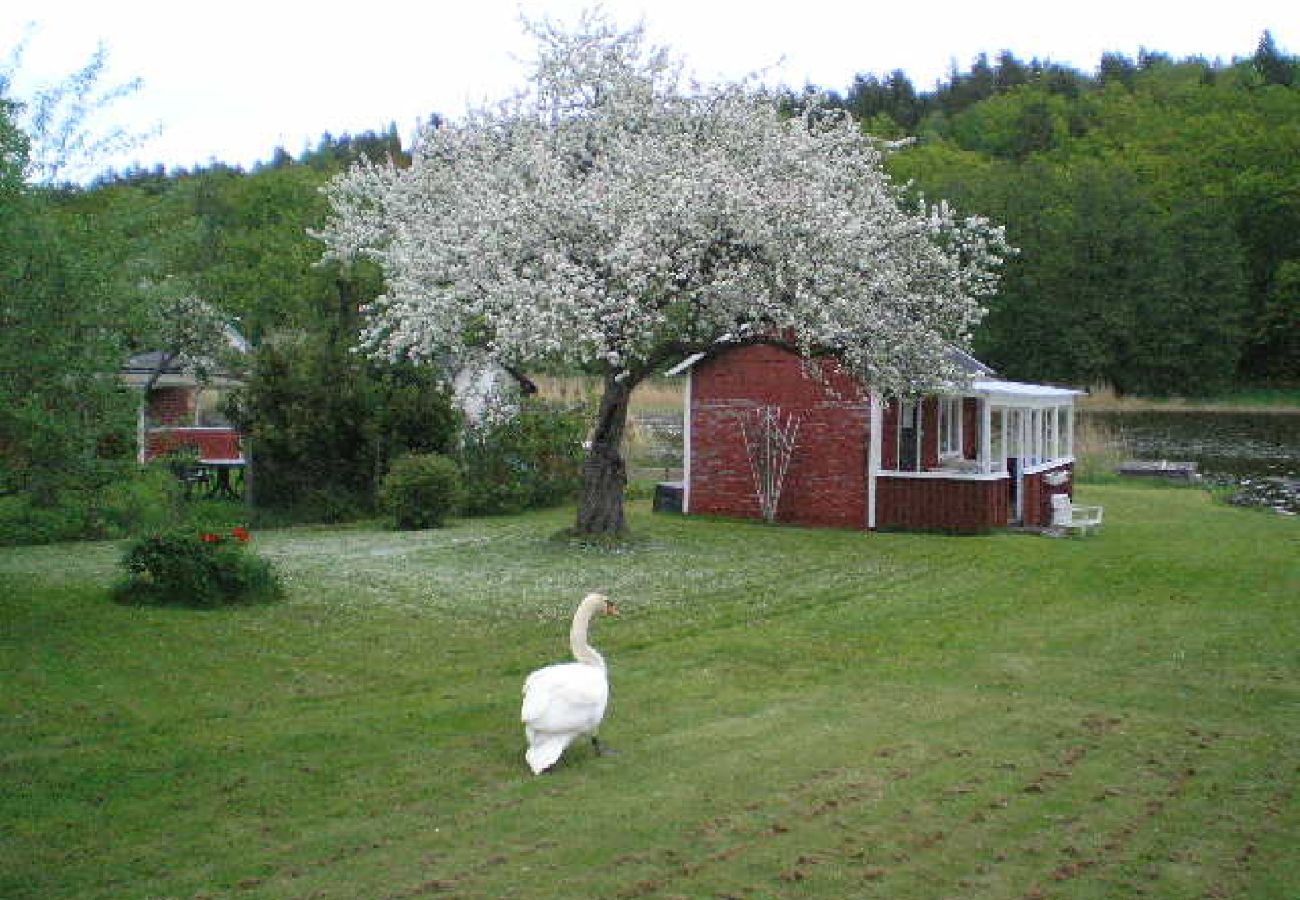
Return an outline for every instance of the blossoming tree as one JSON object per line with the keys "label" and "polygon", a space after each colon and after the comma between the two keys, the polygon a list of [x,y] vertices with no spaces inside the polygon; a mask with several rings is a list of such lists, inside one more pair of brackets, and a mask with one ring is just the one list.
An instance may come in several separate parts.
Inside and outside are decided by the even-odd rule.
{"label": "blossoming tree", "polygon": [[946,356],[949,345],[967,343],[1006,249],[999,228],[908,197],[881,169],[885,147],[864,135],[850,117],[813,109],[801,116],[784,115],[773,97],[751,83],[704,85],[688,82],[670,53],[647,44],[642,28],[620,30],[598,14],[587,14],[571,32],[545,22],[528,25],[540,48],[530,82],[516,97],[423,132],[409,168],[362,163],[327,187],[333,215],[318,235],[332,259],[373,258],[384,269],[387,291],[368,308],[360,344],[375,355],[431,359],[444,352],[479,352],[515,367],[541,363],[574,365],[602,377],[604,387],[585,467],[576,531],[586,534],[616,533],[624,528],[622,497],[626,476],[620,449],[631,393],[641,380],[687,355],[730,343],[778,337],[808,352],[831,352],[885,393],[913,394],[956,376]]}

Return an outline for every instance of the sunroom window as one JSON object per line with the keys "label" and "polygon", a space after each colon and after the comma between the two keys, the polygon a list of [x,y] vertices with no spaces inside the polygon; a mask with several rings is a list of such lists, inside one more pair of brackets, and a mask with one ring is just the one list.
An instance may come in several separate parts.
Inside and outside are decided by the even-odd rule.
{"label": "sunroom window", "polygon": [[206,427],[227,428],[232,427],[226,412],[227,392],[210,388],[198,390],[195,400],[194,419],[194,425],[198,427]]}
{"label": "sunroom window", "polygon": [[962,417],[962,403],[961,398],[940,398],[939,403],[939,451],[941,457],[962,457]]}

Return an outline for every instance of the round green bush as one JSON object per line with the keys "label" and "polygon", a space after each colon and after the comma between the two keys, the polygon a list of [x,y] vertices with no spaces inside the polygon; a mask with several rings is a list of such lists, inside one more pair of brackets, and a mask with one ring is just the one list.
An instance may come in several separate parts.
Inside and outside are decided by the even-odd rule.
{"label": "round green bush", "polygon": [[147,537],[133,542],[121,558],[128,577],[115,591],[116,598],[122,602],[199,607],[206,608],[279,599],[283,589],[270,563],[248,550],[249,533],[243,528],[235,528],[229,533],[179,531]]}
{"label": "round green bush", "polygon": [[458,508],[461,494],[461,481],[459,469],[453,460],[438,454],[420,454],[400,457],[394,461],[381,486],[379,498],[382,508],[398,529],[417,529],[441,527],[448,516]]}

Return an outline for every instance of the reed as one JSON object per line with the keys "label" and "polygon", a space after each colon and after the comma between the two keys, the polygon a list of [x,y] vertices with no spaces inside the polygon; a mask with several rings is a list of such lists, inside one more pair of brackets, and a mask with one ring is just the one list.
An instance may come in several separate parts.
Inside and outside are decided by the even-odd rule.
{"label": "reed", "polygon": [[[630,401],[630,411],[632,415],[681,413],[684,400],[684,379],[661,377],[648,378],[637,386]],[[539,388],[539,394],[543,399],[567,403],[595,403],[599,401],[601,390],[601,380],[595,376],[577,375],[545,375],[532,378]]]}
{"label": "reed", "polygon": [[1074,436],[1075,480],[1090,482],[1109,481],[1117,478],[1116,470],[1121,463],[1133,456],[1124,432],[1107,421],[1089,415],[1080,415],[1076,417]]}
{"label": "reed", "polygon": [[1244,411],[1294,413],[1300,411],[1300,390],[1281,388],[1245,388],[1210,397],[1148,397],[1120,394],[1109,384],[1100,384],[1090,388],[1087,395],[1080,400],[1079,407],[1086,411],[1113,412],[1166,411],[1202,412]]}
{"label": "reed", "polygon": [[[662,417],[679,418],[682,414],[684,382],[680,379],[656,377],[639,384],[632,395],[622,449],[633,480],[670,480],[680,477],[682,451],[679,432],[675,437],[649,420]],[[600,399],[601,383],[595,376],[572,375],[544,375],[533,378],[541,398],[548,401],[572,405],[581,404],[594,408]]]}

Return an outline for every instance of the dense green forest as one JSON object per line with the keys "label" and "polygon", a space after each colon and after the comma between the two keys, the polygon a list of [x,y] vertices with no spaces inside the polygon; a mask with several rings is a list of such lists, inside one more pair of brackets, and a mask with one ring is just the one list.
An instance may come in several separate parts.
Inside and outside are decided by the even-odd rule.
{"label": "dense green forest", "polygon": [[[1092,73],[1002,53],[993,62],[983,56],[927,91],[918,91],[904,72],[859,76],[844,90],[788,92],[789,106],[819,101],[851,111],[867,131],[891,142],[908,139],[888,162],[894,177],[927,198],[948,198],[962,214],[984,215],[1004,225],[1017,253],[976,340],[975,352],[1008,377],[1088,386],[1106,383],[1123,393],[1201,395],[1249,385],[1300,384],[1300,61],[1279,49],[1267,32],[1253,51],[1230,62],[1106,54]],[[29,141],[19,126],[19,103],[0,78],[0,445],[8,474],[21,470],[24,484],[40,484],[39,469],[107,455],[130,440],[130,403],[105,378],[129,353],[174,343],[178,325],[168,313],[182,298],[199,297],[259,346],[278,333],[308,334],[339,366],[357,328],[360,307],[382,289],[374,269],[320,264],[321,246],[308,234],[328,213],[320,186],[359,159],[406,158],[396,127],[356,136],[328,136],[295,156],[281,148],[249,171],[218,164],[191,171],[156,168],[111,172],[85,187],[30,184]]]}
{"label": "dense green forest", "polygon": [[915,137],[912,147],[895,155],[891,169],[931,196],[948,198],[963,212],[984,214],[1003,224],[1019,253],[1009,266],[1002,290],[976,340],[976,353],[1010,377],[1086,385],[1109,384],[1122,393],[1204,395],[1242,384],[1296,384],[1300,367],[1300,67],[1265,34],[1253,55],[1227,64],[1143,52],[1137,59],[1105,54],[1094,74],[1001,54],[994,63],[983,57],[929,94],[918,93],[902,71],[881,78],[862,76],[830,102],[851,110],[871,132],[889,138]]}

